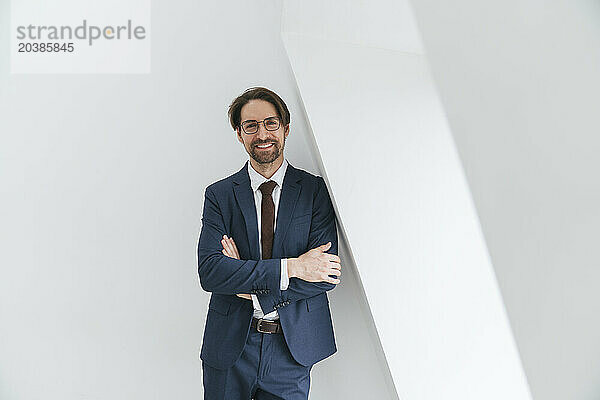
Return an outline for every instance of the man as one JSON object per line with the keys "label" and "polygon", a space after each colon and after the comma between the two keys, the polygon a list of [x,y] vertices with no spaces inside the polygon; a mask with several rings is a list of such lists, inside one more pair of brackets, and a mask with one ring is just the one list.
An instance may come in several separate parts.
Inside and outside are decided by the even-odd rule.
{"label": "man", "polygon": [[308,398],[311,368],[317,362],[335,353],[336,348],[327,292],[339,284],[341,271],[334,211],[323,178],[294,167],[284,158],[283,150],[289,131],[290,114],[283,100],[275,93],[265,88],[258,87],[247,90],[233,101],[229,108],[229,119],[238,139],[249,155],[249,161],[236,173],[206,187],[201,231],[198,246],[198,271],[202,288],[211,293],[201,352],[205,399],[216,400],[282,399],[297,400]]}

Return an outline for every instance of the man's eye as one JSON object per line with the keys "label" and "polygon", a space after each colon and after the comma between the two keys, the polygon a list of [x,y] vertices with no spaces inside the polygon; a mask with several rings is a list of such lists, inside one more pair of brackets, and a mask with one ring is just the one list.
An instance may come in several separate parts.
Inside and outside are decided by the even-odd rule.
{"label": "man's eye", "polygon": [[245,125],[246,129],[255,129],[257,126],[257,124],[255,123],[249,123]]}
{"label": "man's eye", "polygon": [[267,122],[267,126],[271,128],[275,127],[276,125],[277,127],[277,122],[272,120],[268,121]]}

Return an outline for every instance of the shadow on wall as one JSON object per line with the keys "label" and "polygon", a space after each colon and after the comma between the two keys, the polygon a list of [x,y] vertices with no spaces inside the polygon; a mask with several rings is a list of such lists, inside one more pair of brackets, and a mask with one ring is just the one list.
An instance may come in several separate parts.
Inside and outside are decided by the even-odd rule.
{"label": "shadow on wall", "polygon": [[335,398],[356,399],[399,400],[396,392],[362,286],[345,234],[338,220],[339,252],[342,268],[341,283],[329,295],[331,309],[338,351],[331,357],[315,365],[312,375],[311,399],[323,400]]}
{"label": "shadow on wall", "polygon": [[[341,283],[329,293],[330,305],[338,351],[332,356],[316,364],[311,375],[311,400],[328,400],[332,398],[361,399],[365,398],[399,400],[366,297],[337,207],[336,200],[328,182],[321,157],[305,108],[302,105],[303,116],[307,122],[307,142],[319,174],[324,178],[336,213],[338,236],[338,246],[342,269]],[[297,97],[301,98],[299,90]]]}

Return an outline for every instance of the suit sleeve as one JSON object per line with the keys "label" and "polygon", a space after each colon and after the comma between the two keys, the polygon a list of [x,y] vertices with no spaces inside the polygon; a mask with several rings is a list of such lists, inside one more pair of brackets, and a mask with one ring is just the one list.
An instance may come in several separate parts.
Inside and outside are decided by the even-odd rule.
{"label": "suit sleeve", "polygon": [[198,259],[198,271],[201,287],[208,292],[223,294],[252,293],[256,290],[266,291],[272,296],[280,296],[281,272],[281,259],[257,260],[240,260],[226,256],[221,252],[222,248],[221,241],[223,235],[227,233],[220,208],[210,185],[205,191],[205,195],[202,219],[202,226],[197,249]]}
{"label": "suit sleeve", "polygon": [[[318,177],[318,187],[313,204],[313,209],[309,239],[308,250],[312,249],[331,241],[331,246],[327,253],[338,255],[338,243],[335,212],[325,183],[323,177]],[[325,282],[308,282],[292,276],[289,280],[288,290],[282,291],[283,304],[311,297],[332,289],[336,287],[336,284]]]}

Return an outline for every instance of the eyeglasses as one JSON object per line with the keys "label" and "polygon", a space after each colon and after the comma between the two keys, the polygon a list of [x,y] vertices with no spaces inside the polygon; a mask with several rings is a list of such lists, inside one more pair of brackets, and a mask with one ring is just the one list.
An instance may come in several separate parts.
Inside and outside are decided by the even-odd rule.
{"label": "eyeglasses", "polygon": [[274,131],[278,129],[280,125],[280,121],[278,117],[270,117],[261,121],[251,120],[247,120],[242,122],[241,126],[243,130],[246,134],[253,134],[257,133],[259,128],[259,124],[262,122],[264,126],[267,131]]}

